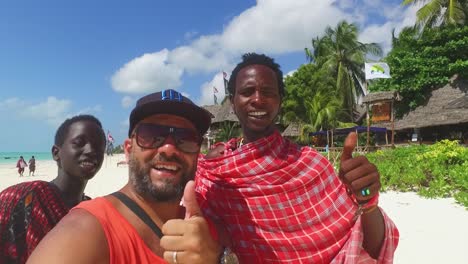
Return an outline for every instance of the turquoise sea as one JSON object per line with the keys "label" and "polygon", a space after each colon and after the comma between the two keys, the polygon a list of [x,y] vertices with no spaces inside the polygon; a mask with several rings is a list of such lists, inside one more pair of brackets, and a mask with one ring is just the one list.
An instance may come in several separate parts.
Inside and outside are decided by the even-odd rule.
{"label": "turquoise sea", "polygon": [[39,161],[52,160],[52,157],[51,152],[0,152],[0,164],[16,163],[20,156],[23,156],[27,163],[31,157],[31,156],[35,156],[36,161]]}

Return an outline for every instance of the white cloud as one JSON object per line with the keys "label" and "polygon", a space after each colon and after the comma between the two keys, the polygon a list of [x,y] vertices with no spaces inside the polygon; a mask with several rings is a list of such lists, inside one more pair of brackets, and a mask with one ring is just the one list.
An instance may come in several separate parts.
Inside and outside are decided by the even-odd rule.
{"label": "white cloud", "polygon": [[[222,73],[218,73],[213,77],[211,81],[204,83],[201,88],[201,93],[202,95],[199,101],[198,100],[198,105],[213,105],[214,103],[214,95],[216,95],[218,104],[220,104],[224,98],[225,96],[225,92],[223,79],[223,75]],[[214,88],[215,86],[218,92],[214,93]]]}
{"label": "white cloud", "polygon": [[121,103],[122,107],[127,108],[129,108],[135,104],[135,99],[133,97],[129,96],[124,96],[121,101]]}
{"label": "white cloud", "polygon": [[359,37],[359,40],[366,43],[371,42],[375,42],[381,44],[385,54],[391,50],[392,30],[395,29],[395,35],[398,36],[399,32],[405,27],[414,25],[416,20],[416,14],[418,7],[414,6],[410,6],[409,8],[399,7],[385,7],[384,12],[388,19],[386,23],[380,24],[375,24],[369,25],[362,30]]}
{"label": "white cloud", "polygon": [[245,11],[233,19],[225,29],[222,36],[223,44],[229,51],[239,54],[248,51],[256,51],[276,54],[303,50],[305,46],[310,46],[311,39],[316,36],[323,33],[323,29],[328,25],[335,25],[338,21],[348,17],[338,7],[334,6],[334,1],[328,0],[319,1],[301,0],[291,1],[275,0],[269,1],[263,0],[259,0],[255,6]]}
{"label": "white cloud", "polygon": [[59,99],[53,96],[49,96],[46,101],[33,105],[28,106],[19,112],[26,117],[29,117],[38,120],[44,120],[48,123],[52,125],[57,125],[64,121],[69,113],[72,103],[71,101],[64,99]]}
{"label": "white cloud", "polygon": [[[170,88],[177,88],[181,86],[183,74],[215,74],[212,80],[200,86],[202,93],[198,103],[205,104],[212,104],[213,100],[212,85],[222,87],[220,92],[224,90],[219,73],[222,69],[232,69],[242,53],[251,51],[265,53],[273,56],[293,52],[302,52],[305,47],[310,47],[312,38],[323,35],[324,29],[328,26],[334,27],[339,21],[344,20],[361,25],[362,32],[360,36],[360,41],[381,43],[386,52],[390,49],[391,41],[391,30],[396,27],[397,31],[405,26],[414,24],[415,9],[403,7],[397,3],[380,0],[322,0],[318,1],[306,0],[257,0],[256,5],[245,10],[230,20],[223,28],[223,32],[219,34],[205,35],[200,35],[196,32],[187,32],[184,38],[194,38],[188,44],[179,46],[172,49],[165,49],[133,59],[116,72],[112,78],[112,86],[115,91],[130,94],[152,92]],[[368,21],[376,16],[382,18],[386,21],[374,20],[370,26]]]}
{"label": "white cloud", "polygon": [[184,72],[189,74],[208,73],[233,68],[233,64],[237,62],[240,54],[250,51],[262,52],[272,54],[279,54],[287,52],[300,51],[310,44],[311,38],[322,33],[325,26],[334,24],[348,16],[334,5],[334,0],[324,0],[320,1],[300,0],[289,1],[277,0],[258,0],[255,6],[244,11],[228,23],[221,34],[207,35],[200,35],[187,45],[177,47],[171,50],[165,49],[133,59],[116,72],[112,78],[112,86],[115,91],[129,94],[151,92],[169,88],[177,88],[182,84],[181,77]]}
{"label": "white cloud", "polygon": [[10,110],[18,116],[23,119],[43,121],[55,127],[62,123],[65,119],[78,114],[94,114],[102,111],[102,105],[97,105],[85,108],[73,113],[71,108],[73,104],[72,101],[65,99],[60,99],[50,95],[46,100],[38,103],[35,103],[18,98],[10,98],[0,102],[0,108]]}
{"label": "white cloud", "polygon": [[100,105],[96,105],[92,107],[87,107],[80,110],[76,113],[73,115],[88,114],[94,114],[98,113],[102,111],[102,106]]}
{"label": "white cloud", "polygon": [[291,76],[298,70],[296,69],[290,71],[284,75],[284,78],[290,76]]}
{"label": "white cloud", "polygon": [[16,109],[20,109],[27,104],[25,103],[27,102],[22,101],[18,98],[14,97],[15,98],[11,98],[5,99],[6,100],[0,102],[0,107],[3,108]]}
{"label": "white cloud", "polygon": [[339,0],[335,3],[342,9],[349,9],[353,7],[354,5],[355,7],[356,1],[352,0]]}
{"label": "white cloud", "polygon": [[147,54],[132,60],[126,64],[113,75],[111,79],[113,89],[118,92],[129,93],[143,93],[159,91],[163,89],[176,88],[180,86],[182,82],[180,80],[183,70],[180,66],[174,64],[170,64],[167,62],[169,51],[165,49],[158,52]]}
{"label": "white cloud", "polygon": [[189,40],[193,38],[199,34],[197,31],[188,31],[190,32],[186,32],[184,35],[184,39]]}

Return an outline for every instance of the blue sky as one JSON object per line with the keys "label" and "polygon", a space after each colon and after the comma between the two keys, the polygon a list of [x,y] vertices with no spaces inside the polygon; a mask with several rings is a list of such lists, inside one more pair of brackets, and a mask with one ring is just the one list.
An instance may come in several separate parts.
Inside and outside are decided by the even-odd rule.
{"label": "blue sky", "polygon": [[0,151],[50,151],[56,127],[66,118],[81,113],[89,113],[98,117],[119,143],[125,139],[128,128],[128,115],[137,98],[145,94],[163,89],[172,88],[179,90],[200,105],[213,104],[213,86],[217,87],[219,101],[223,98],[222,71],[229,72],[245,52],[253,51],[265,53],[275,58],[280,64],[285,74],[305,63],[304,47],[309,47],[312,38],[322,34],[327,25],[334,26],[341,20],[357,23],[361,30],[360,41],[380,43],[387,52],[390,48],[391,30],[414,24],[416,7],[402,7],[397,0],[292,0],[180,1],[125,1],[111,0],[89,1],[16,0],[18,1],[0,1]]}

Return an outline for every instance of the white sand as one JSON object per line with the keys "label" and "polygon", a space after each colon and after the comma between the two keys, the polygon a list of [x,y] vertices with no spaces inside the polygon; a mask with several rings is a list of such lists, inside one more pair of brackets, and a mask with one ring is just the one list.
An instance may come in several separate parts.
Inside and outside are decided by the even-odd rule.
{"label": "white sand", "polygon": [[[420,263],[432,263],[436,264],[443,263],[468,264],[468,211],[456,204],[453,199],[424,199],[413,193],[405,193],[389,192],[381,194],[380,205],[396,224],[400,232],[400,240],[398,248],[395,254],[395,263],[399,264]],[[100,171],[87,185],[86,194],[92,197],[104,195],[120,189],[127,181],[128,177],[127,166],[116,166],[118,161],[124,160],[123,154],[106,158]],[[51,181],[56,175],[57,171],[55,163],[51,161],[47,162],[37,161],[36,177],[25,177],[19,178],[14,164],[0,165],[0,191],[11,185],[24,181],[37,180]],[[24,175],[29,175],[27,168]]]}

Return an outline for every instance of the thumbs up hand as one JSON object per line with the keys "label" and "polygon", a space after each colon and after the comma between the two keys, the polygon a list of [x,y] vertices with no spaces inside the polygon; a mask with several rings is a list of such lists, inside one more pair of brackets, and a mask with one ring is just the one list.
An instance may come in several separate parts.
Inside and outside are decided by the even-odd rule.
{"label": "thumbs up hand", "polygon": [[220,244],[212,238],[208,224],[203,215],[196,199],[195,189],[195,185],[194,181],[189,181],[184,190],[183,202],[186,209],[185,219],[173,219],[168,221],[163,225],[162,230],[163,236],[160,241],[160,245],[164,250],[164,259],[169,263],[176,263],[180,264],[187,263],[219,263],[219,259],[221,255],[222,249]]}
{"label": "thumbs up hand", "polygon": [[378,194],[381,186],[379,173],[376,166],[373,164],[364,156],[353,157],[352,155],[357,143],[357,133],[351,132],[347,137],[344,143],[344,146],[340,164],[339,176],[342,181],[347,187],[349,192],[351,192],[359,203],[365,203]]}

